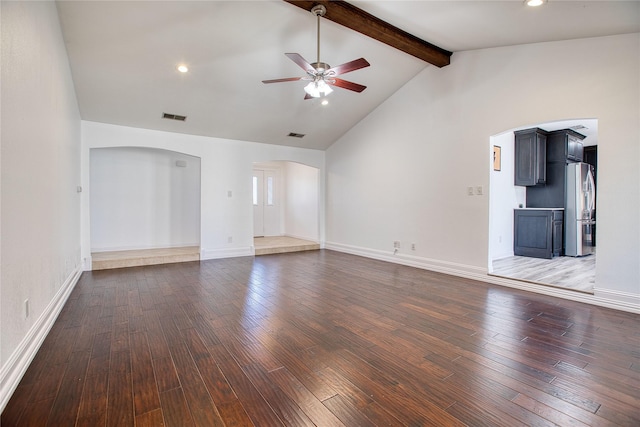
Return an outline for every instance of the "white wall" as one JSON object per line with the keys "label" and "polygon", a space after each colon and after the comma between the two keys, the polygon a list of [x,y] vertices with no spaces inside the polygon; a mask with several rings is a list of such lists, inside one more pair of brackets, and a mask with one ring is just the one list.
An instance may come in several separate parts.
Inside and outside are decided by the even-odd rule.
{"label": "white wall", "polygon": [[285,225],[285,234],[294,237],[316,241],[319,241],[319,207],[318,203],[319,197],[319,169],[297,163],[287,162],[285,165],[285,186],[286,201],[285,216],[286,220]]}
{"label": "white wall", "polygon": [[[497,280],[487,276],[489,209],[488,194],[467,196],[467,186],[481,186],[488,190],[491,165],[490,136],[534,123],[583,118],[597,118],[599,123],[598,180],[598,252],[595,296],[578,296],[571,292],[552,291],[560,296],[622,306],[640,311],[640,117],[640,34],[516,46],[455,53],[450,66],[439,69],[429,66],[327,150],[327,247],[402,262],[490,281]],[[400,254],[393,256],[393,240],[401,240]],[[527,288],[524,284],[503,280],[502,284]],[[547,287],[534,289],[541,292],[553,292]],[[416,242],[416,251],[409,250],[411,242]]]}
{"label": "white wall", "polygon": [[491,270],[491,261],[496,259],[513,256],[514,231],[514,208],[526,206],[526,187],[514,186],[514,160],[515,140],[514,133],[510,131],[491,138],[490,148],[496,145],[501,147],[501,171],[494,171],[492,167],[490,173],[489,197],[490,201],[489,250],[489,267]]}
{"label": "white wall", "polygon": [[[87,269],[90,265],[91,232],[90,187],[90,149],[102,147],[146,147],[173,151],[201,158],[200,241],[202,259],[251,255],[253,242],[252,170],[254,163],[276,160],[298,162],[318,168],[323,183],[325,153],[322,151],[264,144],[157,131],[82,121],[82,181],[87,190],[82,193],[82,255]],[[320,210],[324,210],[324,188],[320,193]],[[324,221],[320,218],[320,233],[324,233]]]}
{"label": "white wall", "polygon": [[[80,119],[67,57],[54,2],[3,2],[1,6],[2,81],[1,100],[2,117],[1,136],[1,206],[0,225],[1,229],[0,320],[0,412],[56,317],[80,273],[80,195],[76,192],[80,181]],[[25,317],[24,303],[28,298],[30,307],[29,317]]]}
{"label": "white wall", "polygon": [[[189,246],[199,246],[200,238],[200,158],[158,149],[126,147],[92,149],[90,153],[91,208],[91,252],[118,250]],[[176,166],[177,161],[185,162],[185,167]]]}

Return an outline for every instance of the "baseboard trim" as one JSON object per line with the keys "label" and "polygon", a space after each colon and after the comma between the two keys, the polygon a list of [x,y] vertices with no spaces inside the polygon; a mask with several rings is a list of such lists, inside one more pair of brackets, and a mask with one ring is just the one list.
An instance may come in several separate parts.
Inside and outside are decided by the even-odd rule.
{"label": "baseboard trim", "polygon": [[486,270],[481,268],[450,262],[431,259],[398,253],[394,254],[393,252],[376,250],[331,242],[326,242],[324,248],[389,262],[428,270],[467,278],[476,279],[486,276]]}
{"label": "baseboard trim", "polygon": [[501,259],[513,257],[514,255],[513,251],[512,251],[509,253],[494,254],[493,257],[493,261],[499,260]]}
{"label": "baseboard trim", "polygon": [[602,302],[602,305],[608,306],[614,301],[616,306],[610,308],[616,308],[619,306],[624,307],[628,307],[626,311],[630,311],[636,313],[640,313],[640,295],[631,293],[607,289],[603,289],[595,288],[595,298]]}
{"label": "baseboard trim", "polygon": [[0,371],[0,413],[4,410],[11,397],[43,342],[51,329],[71,293],[78,281],[82,273],[82,268],[78,265],[66,280],[50,302],[4,365]]}
{"label": "baseboard trim", "polygon": [[550,286],[546,286],[502,277],[489,275],[486,269],[478,267],[402,254],[394,254],[393,252],[376,250],[331,242],[326,242],[325,248],[332,250],[389,262],[457,276],[503,286],[570,300],[635,313],[640,313],[640,295],[604,289],[596,289],[594,295]]}
{"label": "baseboard trim", "polygon": [[254,256],[254,249],[251,245],[250,247],[235,248],[229,249],[201,249],[200,256],[201,262],[202,260],[217,259],[248,256]]}

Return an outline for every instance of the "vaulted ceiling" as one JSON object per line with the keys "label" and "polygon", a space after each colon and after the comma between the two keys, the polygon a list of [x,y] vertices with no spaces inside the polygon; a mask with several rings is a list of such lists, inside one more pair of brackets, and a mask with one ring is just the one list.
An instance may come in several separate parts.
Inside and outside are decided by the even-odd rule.
{"label": "vaulted ceiling", "polygon": [[[261,80],[304,76],[304,71],[283,54],[296,52],[312,63],[316,58],[316,17],[301,7],[279,0],[254,1],[57,1],[58,8],[81,114],[84,120],[190,134],[318,149],[325,149],[422,70],[433,65],[330,20],[321,17],[321,60],[333,66],[364,57],[372,66],[347,74],[344,78],[368,87],[363,93],[357,93],[338,88],[327,97],[328,105],[321,105],[319,99],[304,100],[303,81],[264,85]],[[455,52],[511,45],[640,32],[640,1],[549,1],[540,8],[528,8],[520,1],[355,1],[349,2],[370,14],[421,39],[453,53],[452,64],[438,69],[443,73],[455,65]],[[162,119],[163,112],[187,116],[184,122]],[[175,68],[180,64],[187,64],[189,72],[182,74]],[[292,132],[306,135],[302,139],[287,136]]]}

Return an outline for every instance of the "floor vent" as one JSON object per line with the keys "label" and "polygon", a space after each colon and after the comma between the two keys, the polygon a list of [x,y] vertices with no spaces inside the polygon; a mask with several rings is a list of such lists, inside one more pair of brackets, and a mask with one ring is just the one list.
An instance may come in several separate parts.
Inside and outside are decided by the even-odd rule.
{"label": "floor vent", "polygon": [[289,137],[302,138],[306,135],[304,134],[296,133],[292,132],[291,131],[288,135]]}
{"label": "floor vent", "polygon": [[167,113],[163,113],[163,117],[164,119],[168,119],[180,121],[185,121],[187,117],[182,115],[171,114]]}

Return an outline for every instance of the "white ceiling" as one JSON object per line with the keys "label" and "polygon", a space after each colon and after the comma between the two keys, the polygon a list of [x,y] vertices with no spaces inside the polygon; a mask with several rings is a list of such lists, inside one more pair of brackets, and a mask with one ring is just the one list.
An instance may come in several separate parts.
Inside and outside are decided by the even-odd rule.
{"label": "white ceiling", "polygon": [[[369,87],[359,94],[338,88],[328,97],[329,105],[323,107],[317,99],[304,100],[304,81],[264,85],[261,80],[302,76],[305,72],[283,55],[287,52],[299,53],[311,63],[316,59],[316,18],[309,12],[280,0],[252,1],[57,1],[82,119],[91,121],[190,134],[320,149],[325,149],[429,64],[327,20],[321,20],[321,60],[335,66],[364,56],[372,66],[344,75],[346,79]],[[454,1],[350,1],[356,6],[437,46],[454,52],[509,45],[640,32],[640,1],[550,1],[541,8],[527,8],[521,0],[495,1]],[[162,119],[162,112],[188,116],[184,123]],[[179,63],[187,64],[191,70],[183,75],[175,69]],[[290,132],[306,134],[302,139],[287,137]]]}

